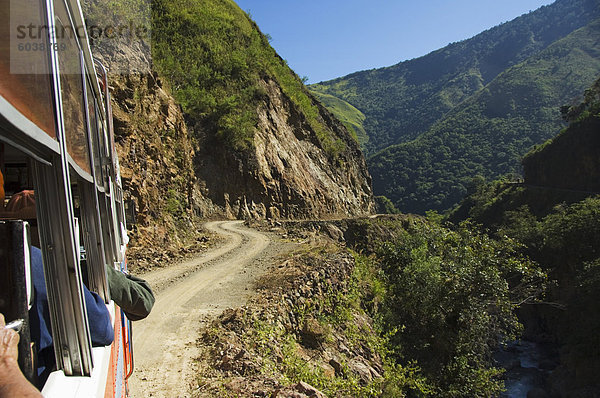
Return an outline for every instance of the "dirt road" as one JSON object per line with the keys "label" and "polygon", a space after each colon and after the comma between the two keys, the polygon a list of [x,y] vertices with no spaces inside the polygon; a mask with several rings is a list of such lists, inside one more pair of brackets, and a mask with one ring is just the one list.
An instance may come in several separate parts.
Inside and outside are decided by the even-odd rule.
{"label": "dirt road", "polygon": [[159,397],[186,397],[198,378],[193,360],[200,355],[196,343],[200,326],[227,308],[240,306],[244,304],[252,292],[253,281],[265,271],[271,257],[278,253],[268,235],[244,227],[241,221],[220,221],[207,223],[206,228],[226,238],[222,244],[191,261],[147,273],[144,277],[155,288],[157,300],[150,316],[144,320],[133,324],[135,371],[129,383],[133,398]]}

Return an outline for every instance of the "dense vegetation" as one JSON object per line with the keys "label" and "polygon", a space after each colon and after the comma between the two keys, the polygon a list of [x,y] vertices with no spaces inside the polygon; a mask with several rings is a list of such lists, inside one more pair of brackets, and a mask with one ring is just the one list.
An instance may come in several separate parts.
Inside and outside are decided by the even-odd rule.
{"label": "dense vegetation", "polygon": [[453,206],[466,194],[471,180],[478,175],[490,178],[518,171],[518,159],[536,144],[541,144],[562,127],[559,106],[569,102],[591,84],[600,71],[600,54],[597,43],[600,38],[600,10],[596,2],[584,0],[560,0],[553,4],[487,31],[471,39],[450,45],[426,56],[387,68],[355,73],[343,78],[311,86],[313,90],[336,96],[352,104],[366,116],[363,126],[370,139],[364,146],[370,157],[368,162],[376,194],[388,196],[400,211],[423,213],[430,209],[442,210]]}
{"label": "dense vegetation", "polygon": [[[600,197],[589,197],[571,205],[559,204],[547,212],[546,216],[536,216],[530,207],[539,206],[535,201],[515,207],[510,202],[520,203],[523,197],[536,198],[537,194],[503,191],[503,196],[493,198],[503,204],[496,204],[495,209],[503,209],[498,212],[473,212],[474,220],[486,222],[493,219],[493,224],[485,224],[498,236],[509,236],[523,243],[525,252],[543,268],[554,282],[545,299],[549,305],[531,307],[523,316],[526,326],[532,329],[529,335],[544,342],[557,343],[560,354],[560,366],[551,379],[551,387],[569,391],[599,391],[597,376],[600,366],[600,352],[598,348],[598,331],[600,327],[600,295],[600,251],[597,246],[600,241]],[[484,208],[479,202],[475,207]],[[484,217],[477,219],[478,214]]]}
{"label": "dense vegetation", "polygon": [[397,365],[417,367],[425,381],[421,383],[432,396],[443,397],[495,396],[503,386],[501,378],[502,370],[494,367],[492,352],[502,340],[514,338],[521,330],[513,310],[520,304],[538,297],[543,289],[545,276],[536,266],[519,252],[520,246],[508,238],[496,240],[474,231],[470,225],[464,224],[453,231],[427,220],[409,217],[402,220],[357,221],[350,229],[356,234],[354,244],[365,253],[374,252],[370,257],[359,256],[359,260],[368,264],[370,271],[364,274],[362,284],[363,304],[378,321],[379,329],[389,338],[388,343]]}
{"label": "dense vegetation", "polygon": [[260,83],[260,79],[274,79],[283,91],[302,112],[325,150],[333,154],[344,149],[344,142],[333,135],[320,118],[318,107],[299,78],[276,53],[256,25],[232,0],[222,1],[213,0],[173,1],[158,0],[152,3],[153,20],[152,41],[153,60],[159,71],[168,81],[187,115],[195,122],[201,122],[206,132],[234,150],[243,151],[253,146],[254,129],[258,121],[257,108],[266,95],[265,88]]}
{"label": "dense vegetation", "polygon": [[[582,189],[598,182],[599,176],[593,169],[581,170],[577,163],[581,157],[569,155],[580,153],[592,159],[592,167],[600,158],[600,145],[591,146],[581,136],[598,136],[598,128],[590,133],[586,126],[600,119],[600,85],[599,80],[586,93],[584,101],[580,105],[564,107],[562,112],[571,123],[569,128],[542,147],[535,150],[524,159],[543,174],[558,185],[572,183],[564,180],[563,169],[576,171],[580,178],[574,179],[579,185],[567,189],[551,187],[531,186],[527,176],[524,184],[512,184],[507,181],[497,181],[487,184],[480,184],[451,216],[454,222],[467,217],[487,228],[498,237],[509,236],[523,243],[525,252],[545,269],[554,282],[545,299],[549,304],[526,312],[524,317],[534,336],[550,336],[549,340],[558,342],[561,366],[552,375],[553,386],[565,395],[598,391],[597,375],[600,368],[598,345],[598,331],[600,324],[598,293],[600,289],[600,197]],[[555,168],[557,147],[565,155],[561,159],[560,168]]]}
{"label": "dense vegetation", "polygon": [[470,218],[488,227],[496,228],[501,224],[505,223],[502,218],[506,212],[526,206],[536,218],[546,217],[559,204],[572,204],[580,201],[595,193],[600,193],[600,168],[598,160],[600,156],[600,138],[598,134],[600,123],[600,77],[589,89],[585,90],[583,101],[578,104],[565,106],[561,109],[564,119],[570,122],[568,127],[542,145],[536,147],[524,156],[522,160],[525,178],[520,184],[505,177],[486,184],[483,177],[471,180],[471,193],[449,214],[449,219],[455,222]]}
{"label": "dense vegetation", "polygon": [[[531,185],[550,187],[558,189],[600,193],[600,164],[598,160],[600,144],[600,116],[600,84],[600,79],[584,93],[584,102],[576,106],[564,106],[561,110],[564,119],[572,123],[558,135],[550,140],[534,149],[522,159],[524,179]],[[565,167],[566,163],[570,167]]]}
{"label": "dense vegetation", "polygon": [[[352,259],[347,248],[315,236],[290,257],[278,272],[270,273],[262,283],[270,287],[272,277],[284,299],[266,304],[266,308],[243,316],[243,321],[226,316],[222,324],[230,331],[214,330],[210,341],[218,359],[234,345],[244,348],[234,361],[228,360],[226,369],[235,369],[247,384],[265,377],[285,387],[304,381],[330,397],[441,397],[464,398],[497,396],[503,387],[502,370],[493,360],[492,354],[502,342],[513,339],[522,332],[514,310],[524,303],[537,301],[546,282],[545,274],[520,252],[521,246],[509,238],[494,240],[465,223],[452,230],[442,226],[437,221],[415,216],[391,216],[385,218],[344,220],[338,224],[343,231]],[[213,344],[232,335],[231,330],[240,335],[240,340]],[[357,361],[373,366],[376,372],[356,367]],[[221,368],[225,360],[217,359],[216,367]],[[301,272],[284,268],[289,266],[300,267]],[[297,234],[296,226],[291,227],[290,236]],[[224,358],[235,358],[230,352]],[[233,373],[223,373],[230,379]]]}
{"label": "dense vegetation", "polygon": [[[536,143],[542,143],[561,127],[559,105],[571,100],[595,79],[600,71],[600,56],[596,44],[600,37],[600,19],[555,43],[536,56],[502,74],[472,98],[466,101],[416,140],[388,148],[368,160],[375,191],[388,196],[400,210],[422,213],[431,208],[441,210],[449,208],[466,195],[468,184],[478,174],[490,179],[508,173],[518,173],[518,158]],[[577,55],[590,53],[597,56],[582,59]]]}

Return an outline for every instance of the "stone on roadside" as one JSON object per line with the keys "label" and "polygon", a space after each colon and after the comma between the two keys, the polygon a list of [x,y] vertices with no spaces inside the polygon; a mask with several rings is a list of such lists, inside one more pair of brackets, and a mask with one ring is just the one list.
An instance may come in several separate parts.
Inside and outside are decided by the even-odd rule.
{"label": "stone on roadside", "polygon": [[294,386],[294,390],[303,394],[304,394],[309,397],[318,398],[327,398],[326,395],[309,384],[301,381]]}
{"label": "stone on roadside", "polygon": [[312,348],[319,348],[321,344],[325,341],[327,334],[327,329],[320,324],[316,319],[312,317],[308,317],[304,322],[301,332],[302,343],[307,347]]}

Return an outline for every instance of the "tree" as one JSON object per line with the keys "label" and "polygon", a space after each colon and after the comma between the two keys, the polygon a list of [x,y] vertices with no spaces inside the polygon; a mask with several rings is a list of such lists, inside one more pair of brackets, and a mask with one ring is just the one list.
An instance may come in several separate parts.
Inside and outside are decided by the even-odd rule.
{"label": "tree", "polygon": [[538,267],[519,253],[520,246],[508,237],[498,241],[474,231],[471,225],[463,224],[455,231],[424,221],[414,221],[395,241],[384,243],[378,252],[378,257],[387,278],[388,290],[383,318],[388,330],[398,330],[392,340],[397,350],[398,360],[405,362],[415,361],[432,384],[437,387],[440,396],[456,397],[491,396],[498,393],[502,387],[501,370],[494,367],[491,361],[491,354],[499,342],[498,337],[513,339],[521,329],[513,310],[520,304],[540,296],[545,276]]}

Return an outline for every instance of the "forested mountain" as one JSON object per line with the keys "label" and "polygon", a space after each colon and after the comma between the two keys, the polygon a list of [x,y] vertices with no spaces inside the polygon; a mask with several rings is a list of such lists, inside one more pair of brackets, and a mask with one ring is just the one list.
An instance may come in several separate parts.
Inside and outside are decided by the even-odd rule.
{"label": "forested mountain", "polygon": [[594,0],[559,0],[554,3],[482,33],[471,39],[452,44],[426,56],[381,69],[356,73],[343,78],[310,86],[312,90],[335,96],[351,104],[365,115],[363,126],[369,139],[362,147],[372,156],[368,160],[376,194],[388,196],[402,212],[423,212],[429,209],[442,210],[452,206],[466,193],[470,180],[477,175],[491,177],[518,170],[518,159],[535,144],[540,144],[561,127],[559,107],[574,100],[600,74],[600,27],[597,20],[600,16],[600,5]]}
{"label": "forested mountain", "polygon": [[347,102],[337,97],[330,95],[313,91],[312,93],[316,96],[319,101],[335,114],[338,119],[343,122],[356,140],[363,146],[368,140],[368,136],[363,126],[365,115],[356,108]]}
{"label": "forested mountain", "polygon": [[471,180],[477,176],[492,178],[509,173],[519,173],[519,159],[534,145],[543,143],[564,126],[559,111],[561,104],[568,103],[593,82],[600,72],[600,19],[553,44],[538,54],[504,72],[484,88],[462,103],[415,140],[387,148],[369,159],[375,192],[387,195],[400,210],[422,213],[429,209],[443,210],[452,207],[466,194]]}

